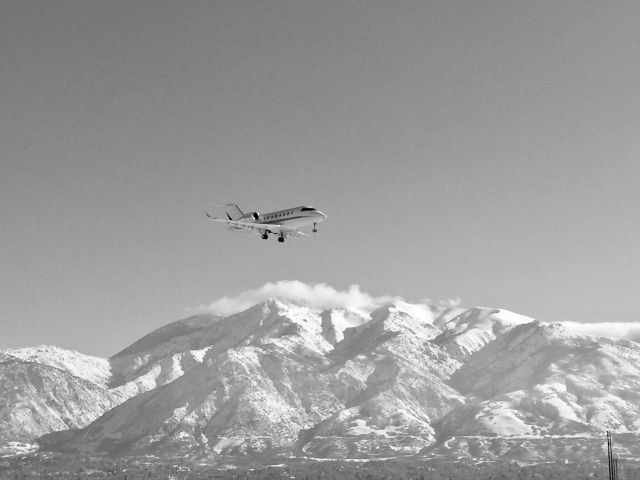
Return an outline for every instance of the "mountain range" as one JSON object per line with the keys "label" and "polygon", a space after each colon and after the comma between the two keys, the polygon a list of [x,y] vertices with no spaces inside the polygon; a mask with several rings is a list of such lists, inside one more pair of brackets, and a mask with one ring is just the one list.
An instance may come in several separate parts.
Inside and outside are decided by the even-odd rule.
{"label": "mountain range", "polygon": [[547,461],[603,456],[605,429],[617,432],[619,455],[640,458],[640,344],[630,340],[584,335],[562,324],[547,324],[502,309],[414,304],[396,301],[369,312],[349,308],[319,309],[282,298],[273,298],[231,316],[202,314],[169,324],[145,336],[108,360],[50,346],[0,351],[0,451],[41,450],[103,455],[262,456],[277,455],[320,458],[382,458],[415,455],[434,457]]}

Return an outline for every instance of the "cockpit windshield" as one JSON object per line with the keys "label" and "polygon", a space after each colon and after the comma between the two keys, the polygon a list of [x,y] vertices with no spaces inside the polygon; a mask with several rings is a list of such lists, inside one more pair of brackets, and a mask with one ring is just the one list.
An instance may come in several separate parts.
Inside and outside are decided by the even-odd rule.
{"label": "cockpit windshield", "polygon": [[302,207],[301,210],[302,212],[307,211],[316,211],[316,209],[311,207]]}

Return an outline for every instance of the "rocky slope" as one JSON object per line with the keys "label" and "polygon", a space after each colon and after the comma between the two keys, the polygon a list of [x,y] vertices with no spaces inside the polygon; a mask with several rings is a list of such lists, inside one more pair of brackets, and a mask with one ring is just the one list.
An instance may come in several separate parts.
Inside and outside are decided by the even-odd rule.
{"label": "rocky slope", "polygon": [[[546,460],[598,453],[604,428],[624,433],[630,446],[619,446],[630,455],[640,455],[633,447],[640,424],[640,345],[631,341],[579,335],[560,325],[547,325],[504,310],[483,308],[462,309],[455,305],[433,307],[396,302],[366,315],[343,308],[321,312],[283,299],[272,299],[230,317],[198,316],[176,322],[147,335],[107,361],[80,357],[71,352],[47,348],[3,354],[0,369],[3,401],[0,419],[6,427],[5,440],[39,438],[43,449],[109,454],[268,455],[277,454],[320,457],[388,457],[413,454],[433,456]],[[32,413],[28,422],[22,420],[27,410]]]}
{"label": "rocky slope", "polygon": [[[81,373],[88,373],[96,382],[74,375],[64,368],[63,362],[54,362],[41,363],[20,358],[20,356],[34,360],[37,352],[32,357],[28,351],[14,351],[18,357],[5,352],[0,353],[0,392],[2,392],[0,406],[0,442],[16,441],[24,442],[49,432],[71,428],[80,428],[95,420],[116,404],[114,397],[110,395],[103,383],[105,379],[99,375],[104,372],[102,365],[94,370],[88,369]],[[63,357],[67,352],[57,348],[57,353]],[[48,364],[58,363],[58,367]],[[71,357],[78,358],[69,352]]]}

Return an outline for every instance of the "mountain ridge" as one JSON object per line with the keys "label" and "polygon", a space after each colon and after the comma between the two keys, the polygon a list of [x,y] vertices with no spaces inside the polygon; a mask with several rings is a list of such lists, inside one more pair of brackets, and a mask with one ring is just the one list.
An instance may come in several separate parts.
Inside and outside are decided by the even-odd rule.
{"label": "mountain ridge", "polygon": [[[0,386],[21,393],[0,409],[0,418],[9,432],[3,440],[33,441],[37,438],[41,449],[106,455],[176,453],[188,455],[279,455],[368,458],[413,455],[495,458],[495,451],[510,451],[514,458],[537,458],[541,438],[555,438],[551,457],[562,455],[571,439],[578,435],[581,455],[589,455],[604,428],[635,435],[640,431],[640,344],[630,341],[580,335],[559,324],[547,324],[503,309],[415,304],[397,301],[382,305],[367,314],[344,307],[324,310],[281,298],[272,298],[231,316],[198,315],[174,322],[152,332],[106,360],[87,356],[83,366],[82,354],[52,347],[0,351]],[[40,382],[54,367],[69,389],[47,409],[57,412],[74,412],[77,418],[54,422],[46,415],[18,435],[16,415],[27,398],[36,406],[50,400],[50,384]],[[101,406],[88,415],[69,407],[82,388],[89,388],[85,402]],[[22,372],[22,381],[11,383],[17,372]],[[27,369],[32,376],[39,389],[30,384]]]}

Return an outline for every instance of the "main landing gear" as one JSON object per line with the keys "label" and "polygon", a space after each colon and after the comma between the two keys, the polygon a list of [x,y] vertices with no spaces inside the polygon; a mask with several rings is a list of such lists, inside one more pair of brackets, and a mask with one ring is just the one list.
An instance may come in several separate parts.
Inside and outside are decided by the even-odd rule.
{"label": "main landing gear", "polygon": [[268,235],[266,232],[262,234],[261,237],[262,239],[266,240],[268,239]]}
{"label": "main landing gear", "polygon": [[283,243],[285,240],[284,236],[280,235],[278,238],[278,242]]}

